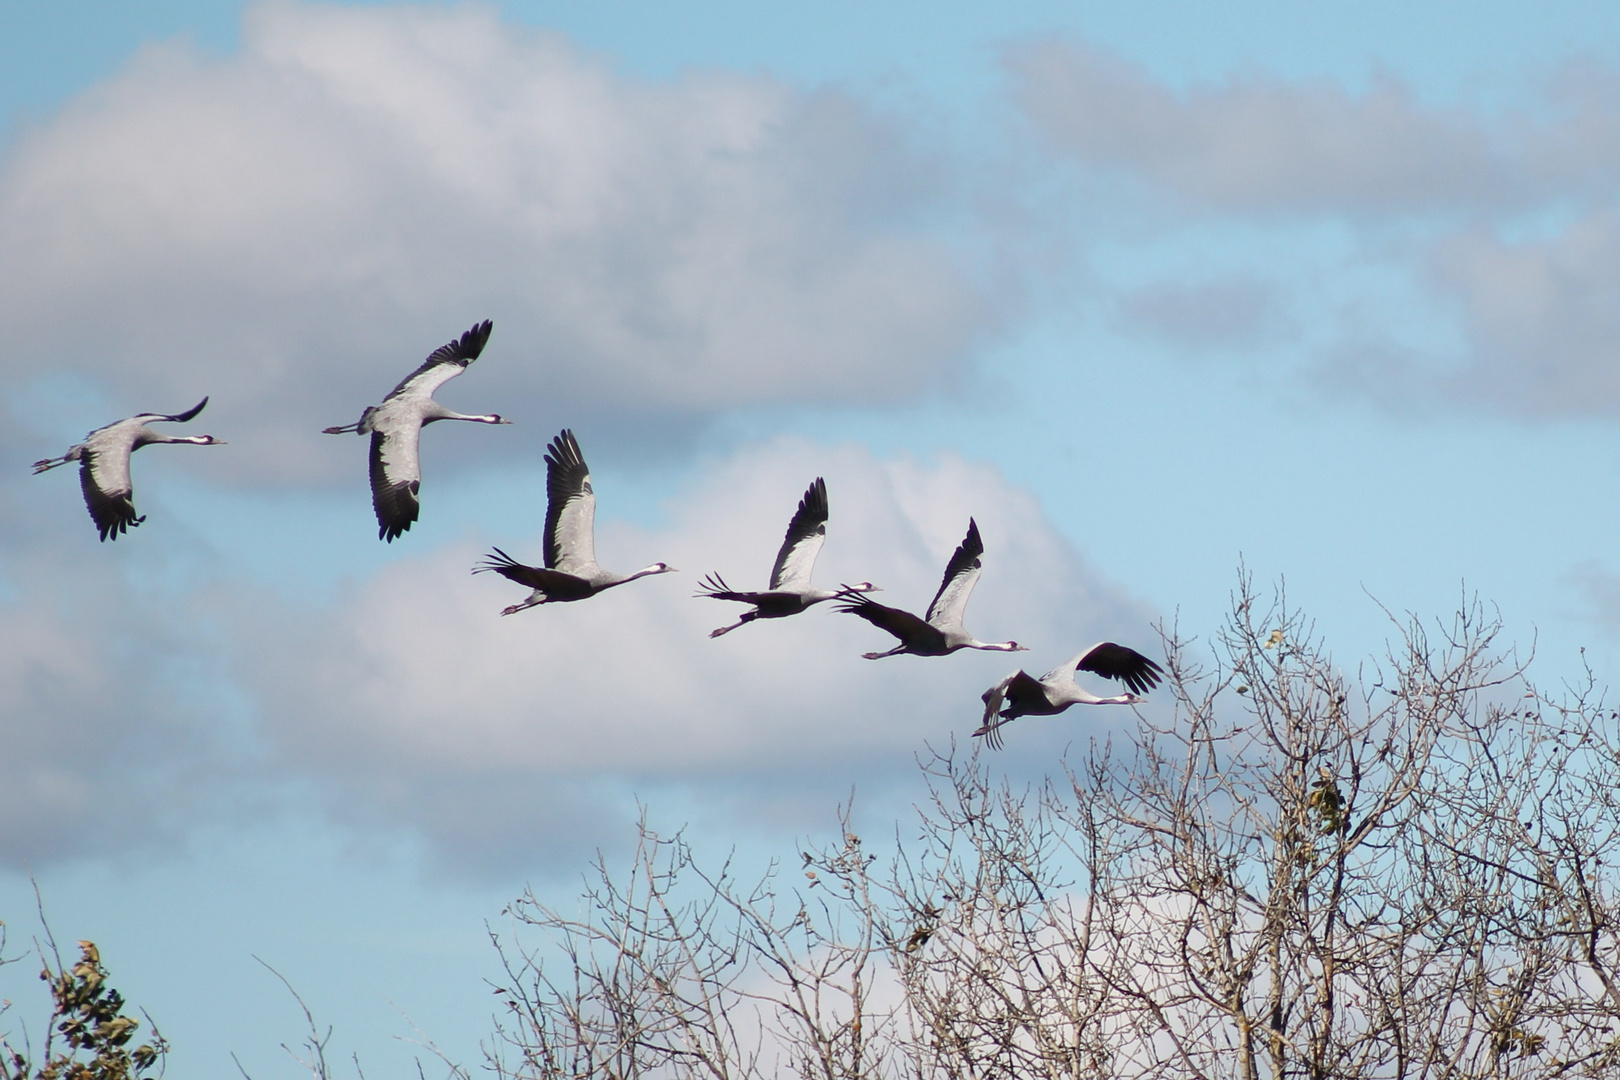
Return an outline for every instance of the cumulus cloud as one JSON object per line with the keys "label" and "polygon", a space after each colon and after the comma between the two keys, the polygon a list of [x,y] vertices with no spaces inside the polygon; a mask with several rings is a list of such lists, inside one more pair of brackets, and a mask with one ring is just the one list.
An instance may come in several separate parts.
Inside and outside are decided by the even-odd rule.
{"label": "cumulus cloud", "polygon": [[[1404,411],[1420,405],[1482,406],[1528,416],[1610,414],[1620,407],[1620,385],[1611,353],[1618,326],[1610,305],[1620,265],[1613,201],[1620,192],[1620,75],[1592,63],[1568,63],[1512,107],[1442,106],[1423,101],[1397,78],[1381,74],[1360,94],[1333,83],[1287,81],[1252,72],[1178,90],[1124,60],[1081,43],[1042,42],[1009,53],[1018,101],[1048,145],[1090,173],[1121,174],[1190,213],[1236,222],[1254,256],[1228,255],[1226,277],[1164,281],[1124,291],[1117,307],[1119,325],[1195,352],[1263,343],[1263,329],[1291,329],[1275,315],[1302,297],[1317,313],[1314,333],[1292,325],[1295,350],[1315,353],[1318,385],[1357,391]],[[1275,292],[1262,284],[1275,250],[1320,248],[1322,225],[1353,237],[1351,249]],[[1400,328],[1416,322],[1425,345],[1403,338]],[[1168,215],[1168,230],[1186,226],[1185,215]]]}
{"label": "cumulus cloud", "polygon": [[1228,279],[1193,283],[1160,282],[1127,291],[1119,299],[1114,316],[1117,324],[1130,331],[1148,334],[1174,346],[1201,350],[1252,347],[1278,335],[1288,324],[1279,290],[1266,281],[1239,273]]}
{"label": "cumulus cloud", "polygon": [[1467,367],[1450,379],[1458,392],[1510,411],[1539,416],[1613,414],[1620,410],[1620,364],[1616,357],[1616,342],[1620,340],[1620,316],[1613,299],[1620,294],[1620,219],[1607,210],[1580,218],[1551,238],[1513,243],[1482,228],[1447,237],[1431,255],[1431,273],[1441,293],[1458,301],[1469,346]]}
{"label": "cumulus cloud", "polygon": [[135,566],[87,562],[77,544],[10,546],[0,556],[0,778],[0,864],[30,867],[85,855],[116,857],[143,854],[181,838],[200,815],[217,804],[222,781],[243,759],[212,677],[220,670],[219,655],[193,593],[179,606],[167,590],[132,587],[127,576],[175,574],[176,566],[137,557]]}
{"label": "cumulus cloud", "polygon": [[351,419],[438,345],[485,316],[497,324],[486,358],[444,396],[469,411],[497,410],[523,420],[557,407],[612,416],[629,432],[635,416],[698,416],[750,402],[897,400],[954,368],[993,320],[994,301],[925,224],[941,170],[894,126],[848,96],[715,71],[660,84],[625,76],[556,35],[503,24],[492,6],[336,8],[265,2],[245,13],[240,54],[213,60],[179,44],[147,48],[119,75],[85,93],[10,147],[0,181],[0,328],[11,343],[0,359],[16,382],[42,361],[104,378],[129,409],[175,409],[211,392],[214,422],[254,449],[209,467],[297,478],[332,466],[310,431]]}
{"label": "cumulus cloud", "polygon": [[1399,340],[1391,330],[1393,320],[1365,308],[1346,320],[1344,336],[1313,372],[1332,392],[1353,391],[1398,412],[1427,411],[1438,405],[1474,407],[1532,419],[1601,418],[1620,413],[1620,366],[1613,355],[1620,324],[1610,299],[1620,287],[1620,220],[1609,210],[1584,215],[1549,236],[1510,240],[1483,226],[1448,234],[1422,249],[1413,272],[1428,290],[1428,298],[1452,323],[1446,340],[1426,347]]}
{"label": "cumulus cloud", "polygon": [[[527,592],[495,575],[469,575],[481,547],[466,543],[393,565],[328,611],[279,610],[247,632],[243,671],[263,705],[264,730],[291,766],[318,774],[362,811],[415,826],[452,860],[509,862],[558,845],[600,814],[627,785],[757,791],[765,803],[815,792],[823,809],[847,795],[852,782],[877,785],[914,770],[913,756],[926,742],[962,738],[978,724],[982,689],[1025,660],[1042,671],[1104,634],[1150,642],[1149,615],[1097,576],[1049,523],[1032,495],[1010,486],[994,469],[947,456],[937,463],[876,459],[865,450],[780,440],[714,463],[670,504],[668,525],[648,531],[613,522],[613,492],[599,485],[598,553],[604,564],[629,569],[662,559],[684,571],[637,581],[580,604],[543,607],[503,619],[498,612]],[[973,514],[988,546],[983,577],[968,611],[968,627],[986,640],[1018,639],[1034,651],[864,661],[859,653],[892,645],[887,634],[826,606],[795,618],[746,626],[719,640],[707,636],[739,607],[691,596],[698,575],[716,569],[737,587],[761,587],[799,494],[816,474],[827,477],[831,507],[829,538],[816,571],[819,583],[871,580],[886,588],[877,599],[921,612]],[[539,537],[496,537],[513,554],[538,560]]]}
{"label": "cumulus cloud", "polygon": [[1128,170],[1196,205],[1232,211],[1373,214],[1445,211],[1522,205],[1536,194],[1546,174],[1569,173],[1571,163],[1534,162],[1525,154],[1527,141],[1547,142],[1549,136],[1513,123],[1492,124],[1468,110],[1427,106],[1396,78],[1382,75],[1360,96],[1332,83],[1293,83],[1252,74],[1177,92],[1138,66],[1081,43],[1043,42],[1008,54],[1020,103],[1049,142],[1093,167]]}

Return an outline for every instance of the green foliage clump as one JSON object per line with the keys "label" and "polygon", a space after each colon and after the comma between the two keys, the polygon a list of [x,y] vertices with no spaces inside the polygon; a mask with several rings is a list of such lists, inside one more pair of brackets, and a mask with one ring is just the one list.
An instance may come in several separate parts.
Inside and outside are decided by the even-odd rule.
{"label": "green foliage clump", "polygon": [[53,973],[48,962],[39,977],[48,984],[54,1003],[41,1060],[37,1067],[30,1062],[26,1046],[21,1050],[0,1036],[0,1078],[7,1080],[138,1080],[161,1075],[168,1045],[154,1026],[151,1040],[130,1048],[141,1021],[124,1013],[125,999],[107,984],[108,975],[94,943],[82,940],[80,961],[70,968]]}

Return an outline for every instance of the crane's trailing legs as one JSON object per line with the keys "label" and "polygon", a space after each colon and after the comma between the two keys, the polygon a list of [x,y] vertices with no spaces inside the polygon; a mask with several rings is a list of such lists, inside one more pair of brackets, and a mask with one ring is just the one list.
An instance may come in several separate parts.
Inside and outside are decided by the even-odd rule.
{"label": "crane's trailing legs", "polygon": [[32,466],[34,475],[80,459],[82,452],[82,447],[75,447],[61,457],[45,459],[34,462]]}

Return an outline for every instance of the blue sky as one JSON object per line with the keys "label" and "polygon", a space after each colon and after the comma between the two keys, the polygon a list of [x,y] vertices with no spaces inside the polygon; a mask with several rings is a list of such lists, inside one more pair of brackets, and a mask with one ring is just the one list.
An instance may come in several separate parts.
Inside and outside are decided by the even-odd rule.
{"label": "blue sky", "polygon": [[[989,548],[970,626],[986,638],[1018,637],[1040,670],[1101,636],[1151,646],[1155,619],[1211,634],[1242,565],[1308,610],[1348,667],[1381,649],[1394,611],[1444,616],[1468,590],[1495,606],[1543,685],[1614,669],[1620,614],[1616,333],[1620,258],[1620,17],[1592,5],[693,4],[321,5],[171,2],[112,12],[93,4],[0,5],[0,362],[6,371],[0,521],[0,912],[17,942],[34,931],[32,873],[60,938],[95,937],[123,987],[176,1041],[170,1076],[218,1076],[234,1049],[256,1076],[294,1075],[277,1044],[299,1038],[297,1013],[253,954],[287,974],[374,1076],[407,1065],[412,1024],[468,1064],[487,1028],[488,922],[527,884],[565,898],[595,848],[623,844],[639,799],[659,822],[762,860],[827,827],[847,795],[879,826],[906,812],[921,747],[972,730],[978,692],[1010,666],[997,654],[862,664],[875,632],[826,612],[709,641],[727,614],[688,595],[703,571],[762,579],[799,492],[825,474],[834,508],[819,580],[878,580],[891,603],[922,606],[971,513]],[[440,396],[452,407],[512,416],[512,428],[440,424],[425,437],[422,522],[393,546],[374,540],[360,440],[325,439],[438,345],[486,316],[496,323],[488,351]],[[536,558],[544,508],[541,448],[567,424],[593,464],[603,560],[628,568],[663,558],[682,569],[577,607],[498,618],[514,589],[466,570],[491,543]],[[219,450],[151,447],[134,461],[141,529],[100,545],[65,471],[32,478],[23,467],[120,415],[188,407],[206,392],[211,406],[189,428],[230,440]],[[1073,715],[1020,730],[997,767],[1029,776],[1073,740],[1123,719]],[[0,969],[0,996],[31,1001],[30,964]]]}

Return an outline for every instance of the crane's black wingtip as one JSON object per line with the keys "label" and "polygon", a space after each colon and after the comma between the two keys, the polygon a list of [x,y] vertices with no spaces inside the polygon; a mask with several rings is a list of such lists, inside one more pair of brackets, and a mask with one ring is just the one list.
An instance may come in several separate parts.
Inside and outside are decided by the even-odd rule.
{"label": "crane's black wingtip", "polygon": [[485,319],[463,334],[459,342],[461,354],[470,362],[480,356],[492,333],[492,320]]}
{"label": "crane's black wingtip", "polygon": [[544,457],[549,466],[561,469],[573,468],[583,465],[583,456],[576,438],[571,429],[565,428],[551,440]]}
{"label": "crane's black wingtip", "polygon": [[[424,363],[424,369],[443,363],[454,363],[463,368],[478,358],[486,345],[492,330],[492,321],[485,320],[434,351]],[[420,373],[421,369],[412,376]]]}
{"label": "crane's black wingtip", "polygon": [[706,575],[697,582],[695,597],[711,597],[718,594],[732,591],[729,586],[718,573],[711,573]]}
{"label": "crane's black wingtip", "polygon": [[472,573],[487,572],[492,571],[499,572],[522,565],[507,553],[498,547],[492,546],[492,553],[484,556],[484,560],[473,568]]}
{"label": "crane's black wingtip", "polygon": [[129,528],[137,527],[146,521],[145,515],[130,517],[119,517],[98,526],[101,542],[105,543],[109,540],[117,540],[119,536],[125,534]]}
{"label": "crane's black wingtip", "polygon": [[190,409],[177,414],[171,414],[165,417],[166,420],[174,422],[186,422],[196,417],[205,408],[209,401],[209,396],[205,396],[201,401]]}
{"label": "crane's black wingtip", "polygon": [[1003,749],[1004,745],[1000,729],[1007,721],[999,718],[995,724],[987,724],[971,733],[973,738],[983,738],[985,744],[993,751],[999,751]]}
{"label": "crane's black wingtip", "polygon": [[833,609],[840,612],[855,614],[864,617],[870,612],[880,607],[877,603],[858,593],[840,593],[833,605]]}

